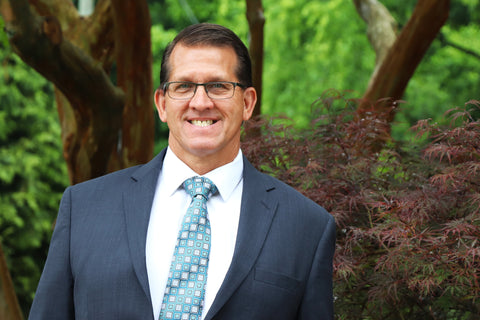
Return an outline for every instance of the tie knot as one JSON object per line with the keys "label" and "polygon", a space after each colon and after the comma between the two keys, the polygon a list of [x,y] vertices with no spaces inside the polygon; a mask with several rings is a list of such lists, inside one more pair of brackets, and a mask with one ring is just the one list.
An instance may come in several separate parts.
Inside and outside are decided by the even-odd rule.
{"label": "tie knot", "polygon": [[184,181],[183,185],[186,192],[190,194],[192,198],[198,195],[202,195],[207,201],[211,195],[215,194],[218,190],[214,183],[209,179],[205,177],[201,177],[195,176]]}

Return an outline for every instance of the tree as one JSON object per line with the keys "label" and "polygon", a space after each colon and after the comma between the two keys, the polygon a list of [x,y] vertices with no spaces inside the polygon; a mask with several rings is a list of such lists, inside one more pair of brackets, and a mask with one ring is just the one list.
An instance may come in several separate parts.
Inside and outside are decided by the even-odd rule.
{"label": "tree", "polygon": [[[145,3],[132,1],[99,1],[94,14],[89,17],[80,17],[70,1],[35,1],[29,5],[27,1],[8,1],[0,0],[0,10],[11,45],[20,57],[56,85],[55,94],[62,127],[63,148],[71,183],[76,183],[122,167],[149,160],[153,149],[153,114],[151,106],[151,71],[150,30],[148,8]],[[1,131],[2,151],[2,172],[0,179],[2,216],[0,220],[1,239],[3,243],[7,242],[6,253],[20,295],[27,311],[42,267],[38,263],[44,259],[51,232],[51,225],[61,192],[66,184],[54,180],[63,178],[58,161],[45,156],[50,149],[49,140],[45,139],[45,132],[26,140],[29,133],[39,126],[34,124],[39,120],[40,109],[37,100],[25,106],[19,105],[14,92],[0,92],[2,107],[8,113],[13,111],[11,120],[18,119],[3,126]],[[17,319],[15,294],[7,281],[3,280],[1,305],[9,307],[3,315]],[[30,87],[24,78],[18,85],[23,95],[28,96],[31,90],[37,99],[43,88]],[[11,151],[17,140],[32,153],[35,144],[43,151],[38,154],[22,154]],[[27,128],[22,127],[22,120],[33,114],[37,115]],[[1,78],[12,86],[11,75],[6,74]],[[2,267],[1,274],[3,279],[8,279],[8,270]],[[18,153],[22,159],[14,159]],[[18,170],[26,172],[24,177]],[[43,162],[44,168],[38,168]],[[7,143],[3,146],[4,137]]]}
{"label": "tree", "polygon": [[[363,97],[365,102],[359,105],[360,114],[372,109],[392,108],[392,102],[401,99],[409,81],[430,45],[448,18],[450,0],[419,0],[410,19],[394,42],[395,27],[393,19],[383,5],[376,0],[353,0],[359,13],[368,24],[367,33],[377,56],[377,64],[367,89]],[[390,112],[387,117],[388,123],[393,121],[395,112]],[[381,103],[371,103],[383,98],[389,98]]]}
{"label": "tree", "polygon": [[372,85],[372,80],[375,79],[379,67],[384,61],[389,51],[397,39],[397,33],[398,25],[396,21],[385,6],[377,0],[353,0],[355,6],[358,13],[367,24],[367,36],[376,54],[375,68],[372,74],[368,88]]}
{"label": "tree", "polygon": [[257,116],[261,114],[262,85],[263,73],[263,64],[264,42],[264,34],[263,30],[265,19],[261,0],[247,0],[247,19],[249,23],[251,40],[250,43],[250,54],[252,61],[253,84],[257,91],[257,103],[252,116]]}
{"label": "tree", "polygon": [[0,0],[0,12],[5,22],[5,28],[12,46],[21,58],[56,86],[55,94],[62,127],[63,148],[71,183],[77,183],[121,168],[148,161],[151,157],[153,149],[153,116],[151,100],[152,94],[150,28],[150,21],[147,3],[142,1],[99,0],[93,14],[88,17],[80,17],[72,2],[59,0],[50,1]]}
{"label": "tree", "polygon": [[24,64],[18,56],[12,53],[3,33],[0,38],[0,132],[0,240],[13,281],[21,308],[24,313],[28,312],[46,255],[54,221],[62,192],[68,184],[68,177],[65,162],[62,158],[60,135],[61,131],[54,104],[53,87],[46,79]]}
{"label": "tree", "polygon": [[[376,55],[366,35],[367,26],[351,0],[310,1],[300,0],[263,0],[267,24],[265,26],[265,57],[262,110],[264,114],[282,113],[294,119],[297,126],[307,127],[312,118],[311,111],[311,103],[324,91],[332,88],[350,91],[349,96],[355,98],[364,96],[376,65]],[[450,2],[450,15],[440,32],[447,40],[471,51],[473,55],[443,44],[439,33],[426,52],[408,82],[401,99],[407,101],[395,110],[395,120],[391,122],[392,136],[396,139],[407,140],[413,136],[409,127],[419,120],[432,117],[436,121],[442,121],[442,113],[462,102],[478,96],[480,60],[474,58],[480,51],[480,43],[475,35],[478,33],[480,5],[477,1],[461,0]],[[398,25],[397,38],[408,22],[418,2],[417,0],[380,0]]]}
{"label": "tree", "polygon": [[0,242],[0,318],[8,320],[19,320],[23,319],[21,311],[18,302],[8,270],[4,254]]}

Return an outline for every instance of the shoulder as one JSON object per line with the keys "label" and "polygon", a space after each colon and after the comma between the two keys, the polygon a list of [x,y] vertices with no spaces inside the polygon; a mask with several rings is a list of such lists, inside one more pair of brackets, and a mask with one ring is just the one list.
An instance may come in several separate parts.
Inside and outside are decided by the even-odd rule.
{"label": "shoulder", "polygon": [[96,188],[100,186],[108,186],[110,185],[119,187],[128,183],[131,179],[132,174],[144,165],[138,165],[123,169],[95,178],[79,183],[69,187],[71,189],[76,190],[80,190]]}
{"label": "shoulder", "polygon": [[114,192],[128,189],[129,188],[139,182],[140,184],[154,187],[158,178],[159,173],[161,169],[163,161],[164,152],[162,152],[148,163],[134,166],[116,171],[69,187],[68,190],[78,193],[90,193],[94,194],[100,192]]}
{"label": "shoulder", "polygon": [[280,194],[280,201],[285,202],[294,203],[301,206],[303,208],[309,208],[316,211],[321,211],[327,214],[327,211],[319,204],[307,197],[299,191],[291,186],[275,178],[264,173],[261,173],[266,181],[271,185],[275,187],[276,191]]}
{"label": "shoulder", "polygon": [[333,217],[319,204],[310,199],[294,188],[280,180],[269,175],[261,172],[256,169],[246,160],[244,177],[247,188],[253,188],[259,190],[265,190],[270,203],[277,202],[281,211],[287,210],[290,216],[296,214],[306,217],[304,218],[310,217],[315,220],[319,219],[323,221],[329,220],[333,221]]}

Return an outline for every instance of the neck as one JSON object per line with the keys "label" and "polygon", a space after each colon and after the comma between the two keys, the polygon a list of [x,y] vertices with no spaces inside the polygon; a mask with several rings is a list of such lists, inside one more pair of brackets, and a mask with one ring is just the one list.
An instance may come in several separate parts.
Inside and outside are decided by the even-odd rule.
{"label": "neck", "polygon": [[228,157],[227,156],[221,157],[217,153],[212,154],[194,155],[193,154],[177,152],[175,149],[170,146],[171,151],[175,153],[176,156],[196,173],[199,175],[203,175],[218,168],[231,162],[235,159],[238,154],[239,150],[239,146],[230,153]]}

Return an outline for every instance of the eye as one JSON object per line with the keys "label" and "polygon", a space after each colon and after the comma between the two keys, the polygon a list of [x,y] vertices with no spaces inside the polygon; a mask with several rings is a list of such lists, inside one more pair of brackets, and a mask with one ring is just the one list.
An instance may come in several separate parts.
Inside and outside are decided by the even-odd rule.
{"label": "eye", "polygon": [[188,82],[175,82],[177,83],[172,83],[172,87],[171,89],[176,92],[187,92],[193,90],[193,88],[196,86],[192,83]]}
{"label": "eye", "polygon": [[226,88],[226,84],[222,82],[214,82],[216,83],[211,83],[210,86],[212,88],[218,88],[222,89]]}
{"label": "eye", "polygon": [[231,84],[227,82],[212,82],[207,84],[207,89],[212,92],[222,92],[229,91],[231,88]]}

